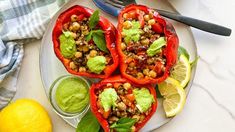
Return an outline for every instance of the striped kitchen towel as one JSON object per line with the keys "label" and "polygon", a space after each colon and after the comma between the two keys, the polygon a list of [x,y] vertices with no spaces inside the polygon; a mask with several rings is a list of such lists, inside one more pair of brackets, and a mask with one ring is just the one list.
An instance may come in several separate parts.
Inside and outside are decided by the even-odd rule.
{"label": "striped kitchen towel", "polygon": [[56,12],[61,6],[69,0],[0,0],[0,109],[7,105],[11,100],[14,96],[16,92],[16,84],[21,62],[23,57],[23,44],[27,42],[34,39],[39,39],[42,37],[48,23],[50,19]]}

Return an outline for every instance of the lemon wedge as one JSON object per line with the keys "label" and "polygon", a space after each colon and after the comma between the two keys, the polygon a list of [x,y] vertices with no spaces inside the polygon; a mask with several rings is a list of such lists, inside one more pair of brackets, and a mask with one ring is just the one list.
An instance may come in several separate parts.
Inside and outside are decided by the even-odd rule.
{"label": "lemon wedge", "polygon": [[186,86],[190,79],[191,73],[191,68],[189,60],[187,58],[184,54],[181,54],[178,61],[174,67],[172,68],[170,76],[171,77],[178,81],[183,88]]}
{"label": "lemon wedge", "polygon": [[158,86],[160,93],[163,97],[163,107],[167,117],[172,117],[176,115],[181,112],[185,104],[186,98],[186,94],[184,89],[177,80],[176,80],[172,78],[168,77],[165,81],[159,84],[158,85]]}

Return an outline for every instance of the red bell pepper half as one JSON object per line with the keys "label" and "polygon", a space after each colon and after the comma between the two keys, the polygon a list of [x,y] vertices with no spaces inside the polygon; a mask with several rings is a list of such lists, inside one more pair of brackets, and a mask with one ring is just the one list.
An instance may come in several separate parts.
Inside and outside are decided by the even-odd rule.
{"label": "red bell pepper half", "polygon": [[118,65],[118,55],[116,49],[115,39],[116,29],[113,25],[112,23],[111,23],[105,18],[101,16],[100,17],[98,25],[104,32],[106,42],[106,46],[110,53],[112,58],[113,62],[111,65],[107,65],[105,69],[104,70],[103,74],[99,74],[84,72],[80,72],[72,70],[69,66],[70,60],[63,57],[60,50],[60,44],[59,37],[62,33],[63,28],[63,24],[69,22],[71,17],[71,15],[76,15],[78,16],[78,20],[82,20],[85,17],[89,18],[93,13],[94,11],[88,8],[76,5],[72,7],[60,14],[56,22],[53,30],[52,37],[54,47],[54,51],[59,60],[63,63],[64,67],[66,68],[69,73],[76,75],[85,76],[95,78],[106,78],[112,74],[114,72]]}
{"label": "red bell pepper half", "polygon": [[[107,120],[108,115],[109,117],[110,112],[101,114],[101,113],[99,110],[99,103],[97,103],[98,101],[97,91],[103,88],[109,84],[111,83],[114,89],[118,89],[116,88],[121,84],[128,82],[135,87],[140,88],[144,86],[142,86],[137,84],[133,84],[133,82],[131,82],[123,78],[119,75],[111,77],[110,77],[101,81],[102,82],[97,83],[92,85],[90,91],[90,100],[91,110],[96,117],[103,128],[105,132],[109,132],[110,130],[110,126]],[[147,85],[143,87],[149,88],[148,89],[151,95],[153,95],[154,99],[154,103],[152,103],[151,110],[145,117],[142,121],[141,123],[135,123],[135,131],[139,131],[147,122],[152,116],[155,112],[157,108],[157,102],[156,93],[154,87],[151,85]],[[127,98],[131,98],[133,97],[128,97],[127,95]]]}
{"label": "red bell pepper half", "polygon": [[[118,52],[120,59],[120,71],[123,77],[135,83],[140,84],[144,84],[159,83],[163,81],[168,77],[171,67],[176,63],[177,59],[178,42],[178,38],[174,29],[172,25],[160,16],[158,12],[154,11],[154,10],[142,5],[130,5],[126,7],[125,7],[120,13],[118,17],[118,24],[117,31],[118,29],[117,40],[117,44]],[[149,14],[149,12],[153,12],[153,18],[156,22],[155,24],[151,26],[153,31],[154,31],[159,34],[164,36],[167,42],[166,44],[166,48],[162,52],[165,59],[166,59],[166,63],[164,64],[165,68],[161,74],[161,76],[158,76],[154,78],[143,78],[139,79],[127,73],[127,71],[128,63],[132,60],[128,60],[128,59],[127,55],[123,52],[121,48],[122,38],[122,33],[124,21],[124,14],[126,15],[125,17],[129,18],[133,18],[137,19],[140,23],[140,27],[144,27],[145,22],[144,21],[144,14]],[[155,71],[158,72],[158,67],[161,67],[162,64],[156,62],[154,68],[155,66]]]}

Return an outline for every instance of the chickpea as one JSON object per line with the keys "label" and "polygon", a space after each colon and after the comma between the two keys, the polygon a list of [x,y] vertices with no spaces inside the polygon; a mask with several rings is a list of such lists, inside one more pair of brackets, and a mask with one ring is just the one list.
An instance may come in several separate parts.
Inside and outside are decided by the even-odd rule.
{"label": "chickpea", "polygon": [[107,83],[106,86],[108,87],[112,87],[113,86],[112,83]]}
{"label": "chickpea", "polygon": [[85,45],[82,47],[82,49],[84,52],[88,52],[89,51],[89,47]]}
{"label": "chickpea", "polygon": [[149,45],[150,41],[147,37],[146,39],[141,40],[141,44],[145,45]]}
{"label": "chickpea", "polygon": [[121,43],[121,49],[124,50],[126,49],[126,44],[125,43]]}
{"label": "chickpea", "polygon": [[126,35],[124,32],[121,32],[122,37],[123,39]]}
{"label": "chickpea", "polygon": [[79,70],[79,72],[86,72],[86,68],[84,67],[80,67]]}
{"label": "chickpea", "polygon": [[153,64],[154,62],[154,60],[150,58],[148,59],[147,60],[148,65],[149,64]]}
{"label": "chickpea", "polygon": [[139,72],[137,74],[137,78],[140,79],[144,77],[143,73]]}
{"label": "chickpea", "polygon": [[149,73],[149,69],[144,69],[143,72],[144,75],[148,75]]}
{"label": "chickpea", "polygon": [[153,78],[155,78],[157,75],[157,73],[153,70],[152,69],[149,73],[149,76]]}
{"label": "chickpea", "polygon": [[70,65],[70,68],[74,70],[74,69],[78,68],[77,67],[74,62],[70,62],[69,67]]}
{"label": "chickpea", "polygon": [[123,86],[125,90],[126,88],[126,90],[130,88],[131,88],[131,84],[129,83],[124,83]]}
{"label": "chickpea", "polygon": [[150,19],[153,18],[154,12],[155,11],[150,11],[149,14]]}
{"label": "chickpea", "polygon": [[89,31],[87,30],[85,30],[81,33],[84,35],[88,35],[89,33]]}
{"label": "chickpea", "polygon": [[133,62],[132,62],[128,65],[131,67],[135,67],[135,63]]}
{"label": "chickpea", "polygon": [[96,56],[98,52],[95,50],[91,50],[89,55],[91,56],[89,57],[95,57]]}
{"label": "chickpea", "polygon": [[139,115],[135,115],[131,117],[134,119],[136,119],[137,123],[139,121],[140,117]]}
{"label": "chickpea", "polygon": [[148,15],[144,15],[144,19],[145,21],[149,21],[150,20],[150,16]]}
{"label": "chickpea", "polygon": [[126,13],[124,13],[123,16],[124,19],[127,19],[128,18],[128,14]]}
{"label": "chickpea", "polygon": [[78,58],[82,57],[82,52],[76,52],[75,55],[76,58]]}
{"label": "chickpea", "polygon": [[121,111],[125,111],[127,107],[126,106],[123,102],[121,102],[117,104],[118,109],[123,110]]}
{"label": "chickpea", "polygon": [[111,117],[110,116],[108,120],[114,122],[118,121],[120,119],[114,116]]}
{"label": "chickpea", "polygon": [[77,36],[77,34],[72,32],[71,31],[71,36],[75,39]]}
{"label": "chickpea", "polygon": [[145,115],[141,114],[143,115],[140,115],[140,121],[144,120],[145,119]]}
{"label": "chickpea", "polygon": [[131,127],[131,132],[135,132],[136,131],[136,127],[134,126]]}
{"label": "chickpea", "polygon": [[155,19],[150,19],[148,22],[149,25],[151,25],[155,24],[156,20],[155,22]]}
{"label": "chickpea", "polygon": [[128,29],[132,27],[132,23],[131,22],[127,20],[127,22],[126,20],[123,24],[123,28],[125,29]]}
{"label": "chickpea", "polygon": [[78,20],[78,16],[76,15],[72,15],[71,17],[71,21],[74,22]]}
{"label": "chickpea", "polygon": [[80,24],[77,22],[73,22],[72,25],[72,30],[74,31],[78,31],[80,28]]}

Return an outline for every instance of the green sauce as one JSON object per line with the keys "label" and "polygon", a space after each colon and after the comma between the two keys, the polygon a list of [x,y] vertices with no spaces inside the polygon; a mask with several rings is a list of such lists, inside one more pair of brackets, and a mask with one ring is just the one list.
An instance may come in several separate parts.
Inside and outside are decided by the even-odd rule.
{"label": "green sauce", "polygon": [[151,94],[147,88],[143,88],[139,89],[134,89],[133,92],[136,99],[137,104],[137,108],[142,112],[145,112],[151,107],[153,102],[154,102],[154,98],[152,94],[151,96]]}
{"label": "green sauce", "polygon": [[89,102],[89,96],[88,87],[85,81],[75,77],[70,77],[72,78],[67,78],[60,82],[60,83],[57,88],[55,96],[55,99],[57,104],[62,111],[69,113],[77,113],[82,112]]}

